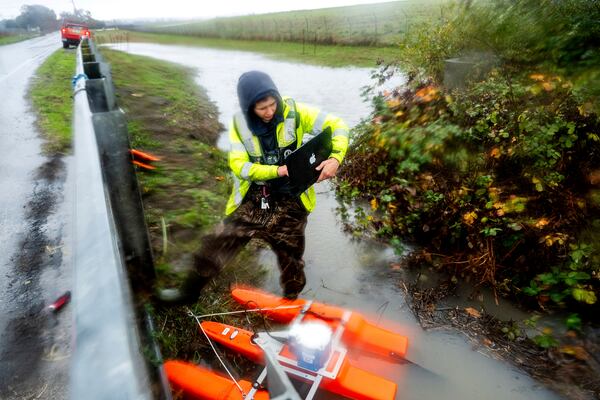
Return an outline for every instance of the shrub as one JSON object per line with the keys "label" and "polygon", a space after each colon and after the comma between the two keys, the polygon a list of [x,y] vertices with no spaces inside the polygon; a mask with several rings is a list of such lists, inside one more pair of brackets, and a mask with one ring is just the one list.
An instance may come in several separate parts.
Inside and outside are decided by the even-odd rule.
{"label": "shrub", "polygon": [[[339,193],[347,203],[360,198],[370,201],[370,214],[361,207],[354,229],[366,230],[394,241],[412,240],[424,246],[423,257],[445,267],[455,274],[476,276],[478,282],[491,284],[505,290],[535,296],[539,304],[593,304],[597,301],[600,273],[600,243],[591,232],[600,227],[598,184],[600,180],[600,125],[595,98],[597,66],[589,63],[590,59],[599,60],[596,48],[573,48],[573,37],[587,45],[598,28],[589,26],[598,8],[585,1],[507,1],[475,3],[454,8],[443,22],[424,26],[403,42],[404,61],[400,64],[410,77],[407,86],[390,93],[367,92],[374,102],[374,114],[355,129],[355,137],[341,174]],[[492,52],[499,61],[497,67],[483,81],[472,83],[466,90],[450,92],[441,85],[444,58],[473,51]],[[386,80],[398,69],[386,65],[374,77]]]}

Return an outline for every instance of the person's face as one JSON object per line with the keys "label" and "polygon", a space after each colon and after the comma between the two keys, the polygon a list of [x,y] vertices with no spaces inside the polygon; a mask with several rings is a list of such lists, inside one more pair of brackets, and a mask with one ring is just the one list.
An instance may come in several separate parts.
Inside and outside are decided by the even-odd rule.
{"label": "person's face", "polygon": [[277,101],[273,96],[269,96],[255,103],[254,110],[255,114],[264,122],[266,123],[272,120],[275,114],[277,107]]}

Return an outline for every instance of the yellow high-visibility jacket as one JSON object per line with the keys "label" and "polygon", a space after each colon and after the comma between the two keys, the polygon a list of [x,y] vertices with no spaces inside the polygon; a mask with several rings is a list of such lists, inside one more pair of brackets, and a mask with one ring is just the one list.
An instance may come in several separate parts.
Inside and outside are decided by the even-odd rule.
{"label": "yellow high-visibility jacket", "polygon": [[[226,216],[234,212],[242,202],[252,182],[261,183],[278,177],[277,171],[278,165],[264,165],[260,163],[262,151],[259,139],[248,128],[243,114],[240,112],[234,116],[229,131],[230,149],[228,155],[229,165],[233,173],[233,189],[226,206]],[[349,130],[347,125],[339,118],[308,105],[294,102],[294,99],[283,97],[283,113],[284,121],[278,124],[276,131],[277,141],[279,148],[285,148],[296,142],[296,148],[300,147],[305,136],[317,134],[328,127],[332,130],[332,151],[330,157],[337,159],[341,164],[347,150],[349,139]],[[312,211],[317,203],[313,186],[301,194],[300,198],[307,211]]]}

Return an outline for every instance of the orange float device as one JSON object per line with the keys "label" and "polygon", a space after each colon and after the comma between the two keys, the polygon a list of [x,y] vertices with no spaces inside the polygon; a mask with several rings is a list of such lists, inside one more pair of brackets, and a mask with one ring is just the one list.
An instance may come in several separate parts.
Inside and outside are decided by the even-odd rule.
{"label": "orange float device", "polygon": [[[334,329],[340,324],[349,311],[339,307],[309,301],[304,299],[288,300],[254,288],[237,287],[232,290],[232,297],[244,307],[257,309],[271,319],[281,323],[290,323],[301,313],[305,313],[304,320],[317,319],[326,322]],[[406,355],[408,344],[407,337],[387,330],[370,323],[361,315],[352,311],[344,325],[343,342],[355,349],[359,349],[389,357],[393,359],[403,359]]]}
{"label": "orange float device", "polygon": [[[352,365],[346,354],[359,350],[385,356],[397,361],[406,355],[408,341],[406,337],[379,327],[369,322],[361,315],[352,311],[304,299],[289,300],[252,288],[237,287],[231,291],[234,299],[251,311],[260,312],[278,322],[288,324],[287,330],[275,332],[261,332],[255,333],[233,326],[211,321],[199,322],[201,331],[210,339],[230,349],[254,362],[264,364],[265,352],[269,352],[269,358],[276,364],[276,368],[290,377],[311,383],[306,399],[312,399],[320,388],[350,399],[365,400],[394,400],[397,389],[396,383]],[[263,369],[259,377],[253,382],[243,380],[236,382],[209,370],[187,363],[169,360],[165,365],[168,377],[174,389],[182,391],[185,399],[269,399],[268,393],[261,385],[267,377],[267,368]]]}
{"label": "orange float device", "polygon": [[[164,363],[164,367],[168,378],[174,392],[181,392],[184,400],[241,400],[245,399],[245,395],[251,391],[252,387],[252,382],[241,380],[237,382],[243,390],[244,395],[233,381],[210,370],[193,364],[181,361],[170,360]],[[269,393],[263,389],[258,389],[252,398],[259,400],[269,400]]]}
{"label": "orange float device", "polygon": [[[323,368],[325,375],[320,381],[319,388],[338,394],[347,398],[359,400],[393,400],[398,386],[393,382],[351,365],[345,355],[345,348],[334,352],[328,362]],[[203,331],[213,340],[256,363],[263,363],[263,350],[253,342],[254,333],[240,328],[212,321],[205,321],[201,323]],[[287,371],[291,377],[302,379],[312,372],[300,368],[292,369],[287,366]],[[288,347],[284,346],[280,354],[284,360],[295,360],[295,357]],[[283,360],[283,366],[288,364]]]}

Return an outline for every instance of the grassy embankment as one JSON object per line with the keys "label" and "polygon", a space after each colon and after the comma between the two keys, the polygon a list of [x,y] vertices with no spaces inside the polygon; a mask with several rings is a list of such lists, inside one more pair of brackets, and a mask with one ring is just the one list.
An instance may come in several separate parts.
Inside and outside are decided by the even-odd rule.
{"label": "grassy embankment", "polygon": [[206,47],[219,49],[247,51],[264,54],[272,58],[333,67],[349,66],[374,67],[382,62],[394,62],[401,54],[396,42],[415,27],[427,21],[441,17],[443,12],[441,6],[449,0],[410,0],[397,2],[333,8],[214,19],[167,26],[153,25],[140,27],[135,31],[98,31],[94,33],[98,43],[146,42]]}
{"label": "grassy embankment", "polygon": [[[222,127],[217,119],[217,111],[203,91],[194,84],[190,70],[169,63],[102,48],[102,53],[110,64],[117,93],[117,102],[126,112],[132,148],[152,153],[162,159],[156,163],[157,169],[150,172],[138,168],[138,177],[144,199],[146,216],[152,238],[158,267],[179,262],[178,256],[193,250],[198,244],[200,231],[218,220],[228,188],[225,181],[226,169],[224,154],[214,147]],[[163,237],[163,222],[168,227],[166,237]]]}
{"label": "grassy embankment", "polygon": [[[111,65],[119,104],[126,112],[132,147],[161,157],[156,170],[149,172],[139,170],[138,174],[160,285],[176,284],[178,273],[191,265],[190,254],[198,247],[202,232],[220,220],[229,188],[225,155],[213,146],[222,128],[217,119],[217,110],[204,93],[194,82],[190,70],[172,64],[151,59],[103,49],[102,52]],[[46,149],[53,154],[68,152],[70,148],[72,112],[71,81],[75,68],[75,51],[61,49],[50,56],[38,70],[33,82],[30,93],[41,130],[47,139]],[[163,348],[164,355],[169,358],[197,359],[204,342],[199,338],[195,322],[180,308],[156,310],[157,323],[161,328],[158,338]],[[203,293],[203,297],[191,308],[196,312],[223,311],[230,302],[227,288],[230,283],[239,280],[250,283],[259,278],[262,271],[243,254]]]}
{"label": "grassy embankment", "polygon": [[[177,273],[191,267],[192,261],[191,254],[200,246],[202,234],[222,219],[225,201],[230,187],[225,154],[215,147],[216,141],[223,128],[217,118],[217,110],[204,91],[194,83],[191,70],[174,64],[102,48],[102,53],[111,66],[119,105],[126,111],[132,148],[151,153],[161,158],[154,171],[137,170],[160,286],[172,285],[178,282]],[[184,308],[175,307],[170,309],[157,308],[156,312],[157,326],[162,327],[158,336],[165,358],[194,359],[198,361],[200,351],[205,344],[199,336],[195,321],[188,316]],[[228,288],[231,283],[239,281],[250,283],[260,278],[262,271],[244,252],[232,265],[228,266],[214,283],[203,291],[202,297],[192,308],[197,314],[225,311],[232,307]]]}
{"label": "grassy embankment", "polygon": [[75,52],[61,49],[52,54],[38,69],[30,87],[29,95],[38,117],[37,123],[47,140],[44,148],[47,153],[65,153],[69,151],[71,142],[72,111],[73,107],[71,97],[72,93],[71,82],[75,69]]}
{"label": "grassy embankment", "polygon": [[219,18],[206,21],[170,26],[144,26],[141,31],[95,31],[95,39],[101,43],[145,42],[205,47],[219,49],[247,51],[264,54],[272,58],[333,67],[351,66],[374,67],[380,62],[394,62],[401,54],[395,42],[414,26],[434,18],[439,18],[441,14],[440,7],[447,0],[429,0],[387,3],[363,6],[340,7],[318,10],[299,11],[227,18]]}
{"label": "grassy embankment", "polygon": [[435,18],[443,17],[444,10],[441,6],[449,0],[406,0],[373,4],[325,8],[310,10],[302,10],[219,18],[185,23],[157,24],[144,27],[144,30],[161,33],[169,33],[200,37],[208,37],[226,39],[257,40],[276,42],[289,42],[365,46],[392,46],[415,26]]}
{"label": "grassy embankment", "polygon": [[0,33],[0,45],[6,45],[26,40],[30,39],[37,36],[39,35],[28,34],[6,35],[1,35]]}
{"label": "grassy embankment", "polygon": [[399,53],[398,49],[393,47],[379,47],[320,45],[307,44],[303,47],[302,43],[261,41],[195,37],[171,34],[164,34],[130,31],[102,31],[94,33],[96,40],[101,43],[143,42],[204,47],[218,49],[245,51],[259,53],[275,59],[294,61],[310,64],[337,67],[346,66],[375,67],[379,60],[391,62],[397,58]]}
{"label": "grassy embankment", "polygon": [[148,42],[197,46],[220,49],[248,51],[264,54],[273,58],[334,67],[347,66],[374,67],[380,62],[394,62],[401,53],[394,43],[414,26],[441,16],[441,5],[448,0],[433,0],[421,1],[411,0],[407,1],[360,6],[340,7],[317,10],[298,11],[215,19],[168,26],[145,26],[140,29],[148,32],[130,31],[100,31],[95,33],[98,42]]}

